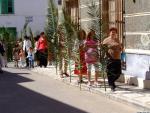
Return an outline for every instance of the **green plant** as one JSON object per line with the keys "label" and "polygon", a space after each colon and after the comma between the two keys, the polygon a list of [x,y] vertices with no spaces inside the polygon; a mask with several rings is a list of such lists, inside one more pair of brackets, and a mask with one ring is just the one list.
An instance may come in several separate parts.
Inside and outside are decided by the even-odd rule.
{"label": "green plant", "polygon": [[45,34],[46,32],[47,39],[49,43],[49,47],[48,49],[49,53],[51,56],[52,57],[51,60],[56,61],[57,59],[56,60],[57,56],[56,58],[56,52],[58,48],[58,42],[56,32],[57,32],[58,20],[58,10],[54,1],[55,0],[49,0],[48,3],[48,7],[47,11],[48,11],[47,17],[47,21],[45,29]]}
{"label": "green plant", "polygon": [[34,47],[34,37],[31,27],[29,26],[29,22],[25,22],[23,29],[21,32],[21,39],[24,39],[24,36],[29,36],[32,44],[33,49]]}
{"label": "green plant", "polygon": [[[72,57],[73,49],[75,41],[77,38],[77,31],[76,27],[77,29],[76,25],[74,25],[72,21],[70,16],[66,13],[64,9],[63,10],[63,20],[61,25],[59,25],[57,33],[58,35],[58,41],[60,44],[61,40],[63,40],[63,51],[66,51],[64,52],[63,53],[64,56],[63,57],[65,58],[65,62],[66,60],[68,65],[69,64],[70,80],[71,83],[71,77],[72,67],[71,69],[72,61],[71,63]],[[61,53],[62,49],[62,48],[58,48],[58,57],[60,57],[59,54]],[[58,58],[60,61],[58,61],[58,64],[62,62],[61,61],[63,59]]]}
{"label": "green plant", "polygon": [[105,36],[102,30],[103,27],[104,29],[105,25],[102,21],[101,12],[101,5],[97,6],[99,5],[95,5],[97,4],[92,0],[90,5],[88,7],[88,12],[87,12],[89,16],[91,19],[91,25],[89,29],[91,29],[95,31],[96,35],[95,37],[99,43],[99,47],[98,48],[99,52],[100,66],[99,65],[102,76],[104,79],[105,90],[106,90],[105,79],[106,75],[105,77],[107,62],[107,56],[106,58],[107,50],[108,50],[107,46],[103,45],[101,45],[102,40],[106,37]]}
{"label": "green plant", "polygon": [[8,29],[10,28],[1,27],[3,28],[0,28],[1,39],[0,40],[2,40],[5,46],[5,47],[7,58],[8,61],[12,61],[13,58],[12,53],[12,49],[15,42],[16,36],[16,32],[13,31],[13,29]]}

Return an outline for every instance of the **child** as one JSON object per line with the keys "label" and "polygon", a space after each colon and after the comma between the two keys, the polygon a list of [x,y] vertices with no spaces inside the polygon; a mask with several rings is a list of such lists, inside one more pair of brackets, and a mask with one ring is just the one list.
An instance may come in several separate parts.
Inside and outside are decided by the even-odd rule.
{"label": "child", "polygon": [[29,49],[27,58],[29,59],[29,67],[32,68],[30,67],[34,68],[34,55],[33,48],[31,46]]}
{"label": "child", "polygon": [[15,67],[18,67],[19,54],[19,50],[20,50],[18,43],[16,43],[15,46],[15,48],[13,48],[13,53],[15,65]]}
{"label": "child", "polygon": [[20,66],[21,68],[25,67],[25,55],[23,49],[20,49],[19,53],[20,61]]}

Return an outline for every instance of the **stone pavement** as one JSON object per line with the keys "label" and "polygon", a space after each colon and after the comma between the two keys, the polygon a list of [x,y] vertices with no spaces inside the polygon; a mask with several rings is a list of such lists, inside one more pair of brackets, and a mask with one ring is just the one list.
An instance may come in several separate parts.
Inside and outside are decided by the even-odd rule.
{"label": "stone pavement", "polygon": [[73,75],[70,77],[68,77],[60,78],[58,74],[56,74],[56,70],[54,66],[49,66],[46,68],[35,67],[34,69],[31,69],[31,71],[44,75],[51,77],[51,78],[59,80],[69,85],[73,85],[80,88],[79,89],[79,90],[90,91],[90,92],[100,94],[116,101],[118,101],[126,104],[131,105],[135,107],[141,108],[141,111],[145,111],[149,113],[150,113],[150,90],[146,89],[141,89],[135,86],[128,85],[123,83],[117,83],[117,87],[115,92],[111,92],[107,84],[106,87],[106,91],[105,91],[103,79],[101,78],[99,78],[99,80],[101,84],[100,86],[96,86],[92,85],[93,86],[89,87],[86,85],[87,80],[88,79],[84,78],[84,82],[86,83],[78,84],[78,77],[77,75]]}

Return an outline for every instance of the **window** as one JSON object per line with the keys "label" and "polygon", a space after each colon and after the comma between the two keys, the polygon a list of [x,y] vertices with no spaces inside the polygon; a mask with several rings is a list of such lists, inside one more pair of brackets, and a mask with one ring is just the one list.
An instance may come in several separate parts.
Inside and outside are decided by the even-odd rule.
{"label": "window", "polygon": [[0,14],[14,14],[14,0],[0,0]]}

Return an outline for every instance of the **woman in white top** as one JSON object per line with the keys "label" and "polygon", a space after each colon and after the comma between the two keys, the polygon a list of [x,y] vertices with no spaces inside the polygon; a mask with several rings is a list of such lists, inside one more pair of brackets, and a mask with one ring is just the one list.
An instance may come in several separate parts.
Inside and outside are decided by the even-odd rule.
{"label": "woman in white top", "polygon": [[29,67],[29,61],[27,57],[28,56],[28,52],[30,48],[31,46],[32,48],[31,39],[30,41],[29,37],[25,36],[24,38],[23,45],[23,49],[25,53],[26,61],[26,67]]}

